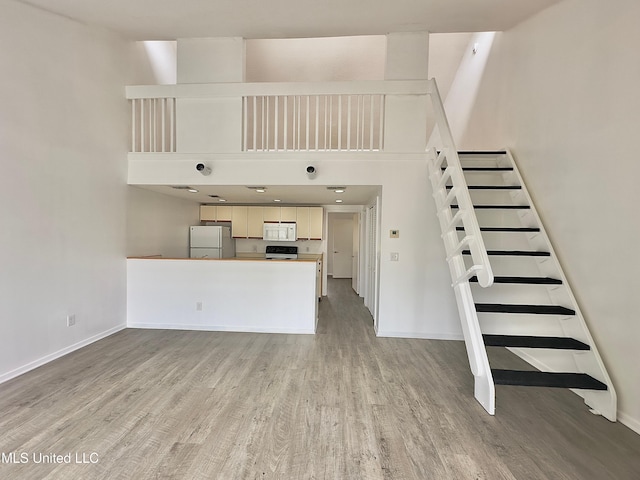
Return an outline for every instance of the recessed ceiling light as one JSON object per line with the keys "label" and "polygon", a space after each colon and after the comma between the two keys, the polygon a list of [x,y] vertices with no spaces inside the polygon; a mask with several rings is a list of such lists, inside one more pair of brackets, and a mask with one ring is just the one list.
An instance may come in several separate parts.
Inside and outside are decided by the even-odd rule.
{"label": "recessed ceiling light", "polygon": [[193,188],[188,188],[187,190],[192,193],[198,193],[198,190]]}
{"label": "recessed ceiling light", "polygon": [[272,201],[277,202],[281,202],[281,200],[279,199],[275,199]]}
{"label": "recessed ceiling light", "polygon": [[256,192],[259,193],[265,193],[266,190],[264,189],[256,189]]}
{"label": "recessed ceiling light", "polygon": [[343,200],[339,199],[335,200],[336,203],[343,203]]}
{"label": "recessed ceiling light", "polygon": [[219,198],[219,200],[217,201],[221,202],[225,202],[228,201],[222,198]]}
{"label": "recessed ceiling light", "polygon": [[343,189],[337,189],[336,188],[335,193],[344,193],[345,190]]}

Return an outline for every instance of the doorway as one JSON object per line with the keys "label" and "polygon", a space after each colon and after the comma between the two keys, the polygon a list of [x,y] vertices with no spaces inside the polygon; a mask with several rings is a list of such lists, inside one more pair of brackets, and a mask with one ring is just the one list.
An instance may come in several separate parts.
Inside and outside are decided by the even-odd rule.
{"label": "doorway", "polygon": [[359,235],[360,228],[359,219],[359,214],[350,212],[330,212],[328,215],[328,243],[327,248],[328,254],[328,274],[334,278],[339,279],[352,279],[352,287],[358,294],[359,260],[359,244],[360,240]]}

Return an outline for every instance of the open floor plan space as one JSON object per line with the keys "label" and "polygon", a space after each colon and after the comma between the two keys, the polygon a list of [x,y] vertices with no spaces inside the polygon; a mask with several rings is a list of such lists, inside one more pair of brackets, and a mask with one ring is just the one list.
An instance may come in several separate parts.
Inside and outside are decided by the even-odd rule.
{"label": "open floor plan space", "polygon": [[[295,335],[127,329],[3,384],[0,388],[0,453],[0,478],[27,479],[371,479],[542,479],[611,480],[636,479],[640,470],[640,437],[625,426],[591,414],[579,397],[566,390],[498,386],[499,410],[490,417],[473,397],[473,384],[463,342],[375,337],[371,316],[351,288],[350,278],[329,281],[329,295],[320,302],[320,318],[316,335]],[[502,368],[521,368],[523,362],[502,348],[490,348],[491,363]]]}

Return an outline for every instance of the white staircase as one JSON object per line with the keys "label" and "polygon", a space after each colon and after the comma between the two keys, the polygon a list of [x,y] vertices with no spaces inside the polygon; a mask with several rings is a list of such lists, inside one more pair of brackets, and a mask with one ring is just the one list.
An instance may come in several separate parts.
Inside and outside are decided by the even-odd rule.
{"label": "white staircase", "polygon": [[[477,268],[479,275],[469,277],[469,291],[462,296],[456,291],[468,350],[470,350],[467,330],[478,330],[482,337],[482,347],[472,344],[471,367],[476,379],[476,396],[489,413],[494,413],[494,399],[479,398],[477,368],[474,363],[484,363],[484,359],[472,361],[472,357],[486,355],[486,347],[506,347],[536,368],[527,371],[494,369],[483,375],[496,384],[570,388],[583,398],[592,410],[612,421],[616,421],[616,393],[583,316],[514,160],[508,151],[490,152],[459,152],[453,162],[443,161],[436,152],[431,152],[430,173],[450,267],[458,253],[447,246],[475,234],[459,218],[473,216],[481,232],[482,242],[476,243],[484,248],[489,260],[489,268],[493,273],[493,283],[489,285],[481,275],[473,248],[459,248],[466,270]],[[458,158],[465,181],[455,181],[455,175],[446,174],[448,167],[456,168]],[[459,190],[468,184],[468,192],[473,208],[471,213]],[[452,269],[455,290],[461,288],[459,279]],[[476,320],[479,324],[470,327],[465,325]],[[482,390],[492,391],[492,385]],[[471,303],[474,312],[468,312]]]}

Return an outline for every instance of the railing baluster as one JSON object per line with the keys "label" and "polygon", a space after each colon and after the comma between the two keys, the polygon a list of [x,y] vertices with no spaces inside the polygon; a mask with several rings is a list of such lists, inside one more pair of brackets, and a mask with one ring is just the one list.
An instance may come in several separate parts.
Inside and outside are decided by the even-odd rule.
{"label": "railing baluster", "polygon": [[279,136],[279,108],[280,96],[275,96],[275,105],[274,110],[275,110],[274,133],[274,150],[277,151],[279,150],[279,142],[278,144]]}
{"label": "railing baluster", "polygon": [[252,149],[253,151],[257,151],[257,98],[256,96],[252,96],[252,106],[253,128],[253,142]]}
{"label": "railing baluster", "polygon": [[174,98],[171,103],[171,151],[174,152],[176,151],[176,99]]}
{"label": "railing baluster", "polygon": [[351,122],[352,110],[352,95],[348,95],[347,100],[347,141],[346,148],[347,150],[351,150],[351,132],[352,126]]}
{"label": "railing baluster", "polygon": [[370,95],[369,100],[369,150],[372,151],[374,150],[374,134],[373,136],[374,128],[373,116],[374,106],[374,95]]}
{"label": "railing baluster", "polygon": [[305,125],[307,133],[306,132],[307,137],[306,140],[307,146],[307,150],[309,150],[309,120],[311,113],[309,110],[309,95],[307,95],[307,109],[306,120],[307,124]]}
{"label": "railing baluster", "polygon": [[316,99],[315,106],[315,150],[318,151],[319,145],[319,114],[320,96],[316,94],[315,99]]}

